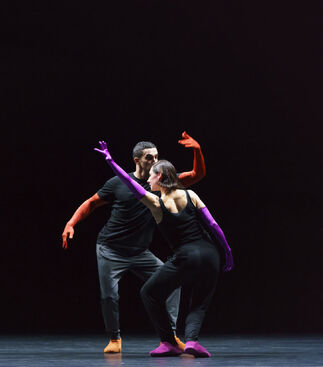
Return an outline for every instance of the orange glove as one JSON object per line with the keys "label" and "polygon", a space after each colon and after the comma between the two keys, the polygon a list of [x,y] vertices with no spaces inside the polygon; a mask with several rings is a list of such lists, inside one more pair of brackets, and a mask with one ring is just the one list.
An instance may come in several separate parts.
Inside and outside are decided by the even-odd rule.
{"label": "orange glove", "polygon": [[62,235],[62,241],[63,239],[62,246],[65,249],[67,249],[68,246],[67,239],[72,239],[74,235],[74,230],[73,226],[71,226],[68,222],[65,227],[64,231]]}
{"label": "orange glove", "polygon": [[67,222],[62,235],[62,247],[67,250],[68,246],[68,239],[73,239],[74,233],[74,228],[76,224],[83,220],[90,215],[93,210],[100,206],[107,204],[107,202],[103,200],[99,197],[97,193],[91,197],[81,204],[77,210],[76,210],[71,219]]}
{"label": "orange glove", "polygon": [[182,136],[184,139],[178,141],[178,143],[183,145],[188,148],[199,149],[199,150],[201,149],[199,143],[190,136],[184,131],[182,134]]}
{"label": "orange glove", "polygon": [[179,180],[184,187],[188,187],[204,178],[206,173],[204,158],[199,143],[190,136],[184,131],[182,134],[183,139],[178,141],[178,143],[183,145],[187,148],[194,148],[194,153],[193,170],[188,172],[184,172],[179,175]]}

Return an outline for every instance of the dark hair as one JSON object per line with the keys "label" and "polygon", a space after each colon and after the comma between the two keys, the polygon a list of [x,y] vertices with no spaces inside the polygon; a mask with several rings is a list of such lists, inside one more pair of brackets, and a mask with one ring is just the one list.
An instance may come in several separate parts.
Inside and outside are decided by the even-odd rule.
{"label": "dark hair", "polygon": [[143,154],[143,150],[146,149],[152,148],[156,148],[155,144],[154,144],[151,142],[145,141],[141,141],[143,142],[138,142],[133,149],[133,158],[137,157],[140,158]]}
{"label": "dark hair", "polygon": [[167,194],[176,189],[183,189],[184,187],[179,181],[176,171],[176,170],[172,163],[166,160],[159,160],[159,161],[155,163],[152,167],[152,169],[155,174],[162,173],[161,179],[158,183],[161,187],[165,188]]}

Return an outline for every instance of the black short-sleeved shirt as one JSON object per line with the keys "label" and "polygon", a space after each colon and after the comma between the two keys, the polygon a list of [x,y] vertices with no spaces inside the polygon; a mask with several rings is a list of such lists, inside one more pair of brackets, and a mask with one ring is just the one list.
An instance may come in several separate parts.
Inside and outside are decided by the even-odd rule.
{"label": "black short-sleeved shirt", "polygon": [[[99,244],[107,246],[119,252],[121,255],[132,256],[136,255],[147,249],[151,243],[155,228],[155,222],[149,209],[140,202],[123,182],[116,176],[107,181],[104,185],[97,193],[100,198],[108,202],[111,206],[111,215],[108,221],[99,233],[97,241]],[[150,187],[146,180],[141,180],[136,178],[133,173],[129,173],[129,176],[136,181],[147,190],[151,192]]]}

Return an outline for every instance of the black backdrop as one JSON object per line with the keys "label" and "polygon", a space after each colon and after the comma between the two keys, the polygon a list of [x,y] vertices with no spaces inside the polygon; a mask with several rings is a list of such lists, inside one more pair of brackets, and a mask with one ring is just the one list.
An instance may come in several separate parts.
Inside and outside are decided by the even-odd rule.
{"label": "black backdrop", "polygon": [[[180,171],[191,169],[193,153],[176,143],[184,129],[201,143],[207,166],[207,177],[193,187],[206,203],[225,232],[232,248],[236,264],[235,270],[222,276],[203,330],[209,332],[323,332],[321,191],[322,183],[322,129],[321,125],[322,75],[322,6],[313,2],[305,8],[298,3],[246,1],[105,1],[87,2],[83,0],[59,2],[11,2],[3,7],[2,38],[3,57],[1,62],[2,80],[2,177],[1,312],[1,328],[5,331],[102,331],[95,252],[96,235],[107,219],[108,210],[102,207],[76,228],[76,234],[68,251],[61,250],[61,234],[66,223],[80,203],[96,192],[112,174],[102,158],[92,151],[99,139],[106,139],[117,162],[127,170],[132,170],[131,149],[138,140],[150,140],[157,143],[161,157],[171,160]],[[127,275],[120,283],[121,325],[124,331],[152,331],[139,298],[140,281]],[[164,260],[168,254],[165,243],[156,235],[151,249]]]}

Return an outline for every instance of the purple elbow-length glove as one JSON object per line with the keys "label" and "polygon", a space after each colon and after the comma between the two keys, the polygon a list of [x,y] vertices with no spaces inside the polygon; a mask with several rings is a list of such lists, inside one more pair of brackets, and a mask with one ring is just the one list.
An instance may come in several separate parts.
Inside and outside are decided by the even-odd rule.
{"label": "purple elbow-length glove", "polygon": [[100,147],[101,145],[101,150],[96,148],[93,149],[104,155],[107,162],[111,167],[115,173],[121,180],[132,192],[138,200],[142,199],[146,194],[146,190],[139,184],[134,180],[119,166],[115,163],[110,154],[107,148],[106,142],[104,141],[99,141]]}
{"label": "purple elbow-length glove", "polygon": [[197,210],[199,215],[206,224],[210,230],[212,234],[216,237],[225,251],[225,255],[226,263],[223,268],[224,271],[229,271],[233,268],[234,264],[232,255],[231,250],[227,242],[224,234],[220,227],[216,222],[207,208],[208,207],[204,207]]}

